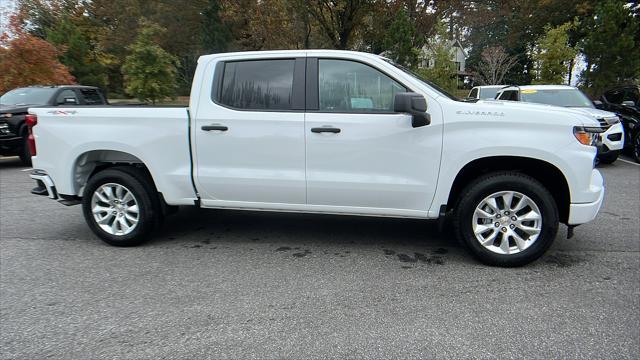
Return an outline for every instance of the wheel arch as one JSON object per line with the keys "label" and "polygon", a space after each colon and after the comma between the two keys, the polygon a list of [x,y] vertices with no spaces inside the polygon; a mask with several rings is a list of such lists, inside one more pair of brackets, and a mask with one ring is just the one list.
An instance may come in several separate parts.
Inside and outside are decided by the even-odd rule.
{"label": "wheel arch", "polygon": [[468,163],[459,170],[452,184],[449,194],[446,207],[447,212],[452,210],[465,187],[475,179],[484,174],[497,171],[516,171],[527,175],[539,181],[552,195],[556,203],[559,213],[560,221],[564,223],[568,220],[570,203],[570,189],[566,178],[560,169],[551,163],[539,159],[517,156],[489,156],[476,159]]}
{"label": "wheel arch", "polygon": [[129,166],[141,169],[149,178],[151,182],[155,185],[152,174],[144,162],[138,157],[130,153],[122,151],[101,149],[102,150],[93,150],[87,151],[79,155],[73,163],[71,178],[73,183],[73,189],[76,196],[81,194],[90,177],[96,173],[105,169],[117,166]]}

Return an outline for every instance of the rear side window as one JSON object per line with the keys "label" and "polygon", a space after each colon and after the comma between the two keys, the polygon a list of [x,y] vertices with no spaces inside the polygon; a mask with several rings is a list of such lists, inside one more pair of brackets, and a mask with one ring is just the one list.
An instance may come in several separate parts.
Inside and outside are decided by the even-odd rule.
{"label": "rear side window", "polygon": [[103,102],[102,98],[99,93],[96,89],[81,89],[80,91],[83,98],[85,104],[90,105],[103,104]]}
{"label": "rear side window", "polygon": [[295,59],[277,60],[265,60],[230,62],[225,63],[219,100],[221,104],[238,109],[255,110],[292,110],[292,95]]}
{"label": "rear side window", "polygon": [[471,98],[478,98],[478,90],[479,89],[475,88],[470,91],[469,96]]}
{"label": "rear side window", "polygon": [[623,101],[631,101],[636,105],[640,104],[639,103],[639,93],[638,88],[627,88],[625,91],[624,98],[623,96]]}

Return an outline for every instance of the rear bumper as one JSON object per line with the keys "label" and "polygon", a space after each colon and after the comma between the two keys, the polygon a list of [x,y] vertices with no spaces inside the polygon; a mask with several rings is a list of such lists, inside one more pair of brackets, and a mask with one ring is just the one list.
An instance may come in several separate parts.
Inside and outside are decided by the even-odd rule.
{"label": "rear bumper", "polygon": [[604,180],[599,171],[594,169],[592,173],[590,188],[590,192],[591,192],[597,195],[597,200],[590,203],[574,203],[570,204],[568,223],[568,225],[577,225],[589,222],[595,218],[601,207],[603,202],[605,189],[604,184]]}
{"label": "rear bumper", "polygon": [[24,138],[17,136],[10,135],[12,136],[0,136],[0,154],[4,153],[7,154],[12,154],[18,151],[23,145]]}
{"label": "rear bumper", "polygon": [[[30,177],[38,182],[38,187],[34,188],[31,192],[32,194],[41,195],[45,195],[52,199],[58,199],[58,194],[55,187],[53,180],[44,171],[35,169],[30,173]],[[42,187],[46,188],[46,193],[42,191]]]}

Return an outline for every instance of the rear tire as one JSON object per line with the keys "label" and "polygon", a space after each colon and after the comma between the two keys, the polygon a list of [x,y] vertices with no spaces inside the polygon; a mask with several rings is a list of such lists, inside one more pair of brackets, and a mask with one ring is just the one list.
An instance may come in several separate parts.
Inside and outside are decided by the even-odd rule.
{"label": "rear tire", "polygon": [[[488,265],[507,267],[521,266],[530,263],[543,255],[553,242],[557,233],[559,222],[557,206],[553,197],[541,183],[526,175],[515,172],[498,172],[485,175],[468,185],[461,194],[455,208],[453,222],[456,234],[459,239],[476,259]],[[504,205],[511,199],[509,206]]]}
{"label": "rear tire", "polygon": [[23,135],[23,140],[21,149],[19,151],[19,156],[22,163],[26,166],[31,166],[32,164],[31,157],[31,153],[28,145],[27,134]]}
{"label": "rear tire", "polygon": [[83,192],[82,203],[83,214],[87,223],[92,231],[105,242],[114,246],[135,246],[144,243],[161,222],[162,216],[159,198],[153,182],[145,172],[137,168],[128,166],[121,166],[107,169],[99,172],[90,178]]}

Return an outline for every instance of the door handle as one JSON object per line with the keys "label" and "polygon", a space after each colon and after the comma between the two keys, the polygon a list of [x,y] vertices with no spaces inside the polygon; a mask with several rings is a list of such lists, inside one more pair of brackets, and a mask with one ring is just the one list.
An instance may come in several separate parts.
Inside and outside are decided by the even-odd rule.
{"label": "door handle", "polygon": [[204,125],[200,128],[204,131],[227,131],[228,129],[228,127],[223,125],[216,124],[214,125]]}
{"label": "door handle", "polygon": [[341,129],[340,128],[330,127],[318,127],[314,128],[311,128],[311,132],[316,133],[325,133],[323,132],[332,133],[340,133],[341,131]]}

